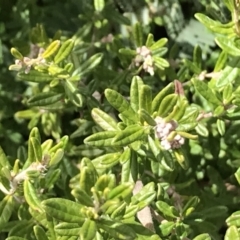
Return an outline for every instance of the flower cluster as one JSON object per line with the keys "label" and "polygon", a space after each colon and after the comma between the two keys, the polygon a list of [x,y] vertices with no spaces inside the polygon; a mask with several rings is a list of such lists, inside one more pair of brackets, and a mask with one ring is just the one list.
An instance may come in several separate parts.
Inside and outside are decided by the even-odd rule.
{"label": "flower cluster", "polygon": [[136,49],[137,55],[134,61],[136,67],[140,66],[143,62],[143,69],[151,75],[154,75],[153,60],[151,55],[151,51],[145,46],[141,46],[143,47],[139,47]]}
{"label": "flower cluster", "polygon": [[[11,173],[10,185],[11,189],[10,189],[9,193],[12,194],[18,189],[18,185],[26,179],[28,178],[28,174],[34,174],[37,176],[44,175],[44,173],[47,169],[47,167],[45,164],[39,163],[32,163],[27,169],[23,170],[16,174],[12,172]],[[6,189],[5,192],[8,192]]]}
{"label": "flower cluster", "polygon": [[44,49],[42,48],[40,48],[39,51],[37,58],[23,57],[24,58],[20,60],[20,59],[15,60],[15,64],[10,66],[9,69],[10,70],[21,71],[19,70],[24,69],[25,73],[28,74],[31,69],[32,66],[43,65],[46,63],[46,60],[43,58],[41,56],[44,51]]}
{"label": "flower cluster", "polygon": [[155,132],[156,136],[161,142],[162,147],[167,150],[179,148],[184,144],[185,140],[183,137],[178,134],[174,135],[173,138],[169,139],[169,138],[171,135],[171,133],[173,133],[177,127],[178,126],[176,122],[172,120],[172,121],[166,123],[164,119],[160,117],[156,117],[155,120],[157,124],[155,128]]}

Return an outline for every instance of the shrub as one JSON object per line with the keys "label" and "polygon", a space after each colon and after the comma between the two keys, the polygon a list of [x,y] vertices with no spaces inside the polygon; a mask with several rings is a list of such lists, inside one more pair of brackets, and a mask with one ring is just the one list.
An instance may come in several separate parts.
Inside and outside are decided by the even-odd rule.
{"label": "shrub", "polygon": [[240,89],[238,81],[240,70],[240,31],[239,18],[240,4],[238,0],[210,1],[166,0],[116,1],[112,0],[74,1],[27,1],[0,1],[1,66],[0,93],[1,109],[0,140],[0,239],[15,240],[71,239],[92,240],[133,239],[145,240],[170,239],[192,239],[196,240],[219,239],[240,239],[239,205],[240,161],[239,141],[240,109]]}

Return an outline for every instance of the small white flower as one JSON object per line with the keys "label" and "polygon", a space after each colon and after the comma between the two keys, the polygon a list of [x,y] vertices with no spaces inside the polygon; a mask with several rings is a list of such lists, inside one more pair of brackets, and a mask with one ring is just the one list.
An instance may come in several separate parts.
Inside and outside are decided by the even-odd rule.
{"label": "small white flower", "polygon": [[174,137],[174,139],[170,141],[170,140],[167,139],[170,134],[177,128],[178,124],[173,120],[169,122],[166,123],[163,118],[159,117],[156,117],[155,120],[156,124],[157,124],[155,128],[155,133],[156,137],[160,140],[161,144],[161,145],[165,150],[176,149],[174,148],[179,148],[184,144],[185,140],[183,137],[178,134]]}
{"label": "small white flower", "polygon": [[137,53],[143,57],[146,57],[151,54],[151,51],[145,46],[141,46],[143,47],[138,47],[136,50]]}
{"label": "small white flower", "polygon": [[17,59],[15,61],[15,65],[19,65],[22,66],[23,62],[21,60]]}
{"label": "small white flower", "polygon": [[147,71],[152,77],[154,74],[154,68],[152,67],[148,67],[147,70]]}
{"label": "small white flower", "polygon": [[152,60],[151,51],[145,46],[141,46],[143,47],[139,47],[136,49],[137,55],[134,60],[135,66],[139,67],[142,62],[143,64],[143,69],[151,75],[154,75],[153,58]]}
{"label": "small white flower", "polygon": [[168,124],[167,122],[165,128],[170,130],[174,127],[173,126],[170,122]]}
{"label": "small white flower", "polygon": [[170,132],[170,130],[169,129],[165,127],[163,130],[163,132],[164,136],[168,136]]}
{"label": "small white flower", "polygon": [[174,140],[178,141],[182,138],[181,137],[178,133],[174,138]]}
{"label": "small white flower", "polygon": [[181,138],[178,142],[181,144],[179,145],[183,145],[185,142],[185,140],[182,136]]}
{"label": "small white flower", "polygon": [[170,150],[172,147],[170,142],[166,139],[162,141],[161,142],[162,147],[166,150]]}

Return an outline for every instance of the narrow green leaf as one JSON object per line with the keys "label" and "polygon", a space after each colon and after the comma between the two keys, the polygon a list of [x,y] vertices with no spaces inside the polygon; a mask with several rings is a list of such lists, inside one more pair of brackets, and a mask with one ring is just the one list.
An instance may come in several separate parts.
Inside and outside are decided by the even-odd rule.
{"label": "narrow green leaf", "polygon": [[82,107],[83,101],[83,97],[82,95],[77,88],[74,83],[68,80],[65,80],[64,83],[64,85],[66,93],[71,101],[78,107]]}
{"label": "narrow green leaf", "polygon": [[134,184],[127,182],[129,183],[123,183],[117,186],[111,190],[110,191],[108,194],[107,198],[110,199],[120,198],[123,199],[127,198],[132,192],[134,186],[132,185]]}
{"label": "narrow green leaf", "polygon": [[35,236],[37,240],[48,240],[48,238],[45,231],[44,230],[41,226],[37,225],[38,226],[34,226],[34,228],[33,228]]}
{"label": "narrow green leaf", "polygon": [[146,85],[142,85],[140,88],[139,99],[139,108],[142,109],[143,109],[150,114],[151,114],[152,110],[151,108],[152,106],[151,107],[152,101],[152,91],[150,87]]}
{"label": "narrow green leaf", "polygon": [[131,57],[135,57],[136,55],[136,50],[129,49],[125,48],[121,48],[120,50],[119,48],[119,53],[123,55]]}
{"label": "narrow green leaf", "polygon": [[152,181],[144,186],[143,187],[137,194],[132,197],[132,204],[137,204],[140,210],[151,204],[151,202],[153,202],[156,196],[156,192],[154,188],[154,184]]}
{"label": "narrow green leaf", "polygon": [[175,168],[175,163],[172,155],[169,151],[163,150],[162,151],[163,157],[161,161],[161,164],[164,168],[165,169],[168,171],[172,172]]}
{"label": "narrow green leaf", "polygon": [[98,53],[92,56],[83,63],[73,72],[73,76],[78,76],[80,77],[90,72],[96,67],[99,65],[103,57],[103,53]]}
{"label": "narrow green leaf", "polygon": [[57,165],[62,159],[64,155],[64,150],[62,149],[58,149],[51,157],[49,164],[49,166]]}
{"label": "narrow green leaf", "polygon": [[223,105],[219,106],[214,110],[214,115],[212,116],[221,117],[223,115],[226,110],[225,109]]}
{"label": "narrow green leaf", "polygon": [[198,123],[198,124],[195,129],[199,135],[203,136],[204,137],[208,137],[209,133],[208,129],[207,129],[203,123]]}
{"label": "narrow green leaf", "polygon": [[23,57],[21,53],[15,48],[11,48],[10,51],[11,53],[16,59],[23,60]]}
{"label": "narrow green leaf", "polygon": [[28,141],[28,157],[27,161],[26,161],[24,166],[25,168],[29,166],[29,165],[37,160],[35,157],[36,157],[35,154],[34,148],[33,144],[31,140],[31,136]]}
{"label": "narrow green leaf", "polygon": [[171,234],[172,231],[175,226],[175,223],[173,222],[163,221],[159,227],[160,231],[162,236],[166,237],[170,234]]}
{"label": "narrow green leaf", "polygon": [[146,41],[146,44],[145,44],[147,48],[150,48],[154,43],[154,38],[153,34],[149,33]]}
{"label": "narrow green leaf", "polygon": [[223,24],[217,21],[215,21],[212,19],[201,13],[196,13],[194,16],[196,17],[198,21],[199,21],[203,24],[208,28],[214,32],[218,33],[219,34],[230,34],[234,33],[233,30],[234,23],[232,22],[231,22],[227,24]]}
{"label": "narrow green leaf", "polygon": [[84,138],[84,143],[87,144],[99,147],[107,146],[111,146],[112,144],[113,138],[117,135],[118,131],[103,131],[105,132],[100,132],[93,134],[85,139]]}
{"label": "narrow green leaf", "polygon": [[81,228],[80,234],[79,237],[80,235],[80,240],[93,240],[95,238],[97,230],[97,226],[95,222],[95,221],[88,219],[87,218]]}
{"label": "narrow green leaf", "polygon": [[226,104],[230,103],[230,102],[233,98],[233,87],[231,83],[229,84],[228,85],[224,87],[223,94],[223,103]]}
{"label": "narrow green leaf", "polygon": [[170,66],[168,61],[163,58],[157,56],[153,56],[154,64],[157,68],[164,70],[164,69],[169,67]]}
{"label": "narrow green leaf", "polygon": [[142,126],[136,125],[130,125],[122,131],[117,134],[112,141],[112,144],[118,146],[125,146],[135,141],[140,140],[142,139],[145,134],[144,128]]}
{"label": "narrow green leaf", "polygon": [[28,240],[28,239],[16,236],[13,236],[6,238],[6,240]]}
{"label": "narrow green leaf", "polygon": [[59,180],[61,173],[61,169],[55,169],[52,171],[48,171],[46,175],[45,187],[46,189],[50,189],[54,187],[55,183]]}
{"label": "narrow green leaf", "polygon": [[85,166],[81,168],[81,172],[80,176],[79,187],[88,194],[91,195],[91,189],[94,185],[97,178],[95,171],[94,165],[94,161],[91,162],[91,163],[93,166],[94,167],[91,167]]}
{"label": "narrow green leaf", "polygon": [[80,232],[81,228],[80,228],[79,224],[73,223],[60,223],[55,226],[54,230],[58,235],[63,236],[68,236],[68,237],[66,240],[70,237],[73,236],[78,236]]}
{"label": "narrow green leaf", "polygon": [[161,152],[161,148],[159,142],[159,140],[157,139],[153,139],[149,134],[148,136],[148,141],[149,147],[151,150],[153,154],[157,161],[158,160],[160,162],[163,156]]}
{"label": "narrow green leaf", "polygon": [[43,58],[48,58],[52,56],[56,53],[59,48],[61,43],[60,42],[59,40],[56,40],[52,42],[47,48],[42,55]]}
{"label": "narrow green leaf", "polygon": [[113,237],[113,239],[128,239],[128,240],[137,238],[136,237],[136,230],[132,228],[133,227],[129,224],[119,222],[111,220],[101,219],[98,223],[98,227],[109,233],[109,235]]}
{"label": "narrow green leaf", "polygon": [[47,212],[45,217],[47,221],[47,227],[49,234],[52,239],[56,239],[56,233],[54,229],[54,224],[55,226],[54,221],[55,219],[52,217],[51,217]]}
{"label": "narrow green leaf", "polygon": [[113,131],[118,130],[117,123],[111,116],[99,109],[98,108],[94,108],[91,113],[92,117],[97,124],[103,129],[107,131]]}
{"label": "narrow green leaf", "polygon": [[119,163],[120,162],[122,166],[121,167],[121,183],[130,182],[131,180],[131,161],[130,163],[131,156],[131,152],[130,148],[127,148],[127,150],[123,152],[121,156],[120,155],[120,159]]}
{"label": "narrow green leaf", "polygon": [[101,205],[100,211],[105,213],[106,214],[111,215],[115,210],[117,208],[120,206],[120,201],[117,197],[116,199],[110,200],[105,201],[104,204]]}
{"label": "narrow green leaf", "polygon": [[1,168],[7,166],[5,167],[10,167],[9,161],[8,160],[2,148],[1,147],[0,145],[0,170]]}
{"label": "narrow green leaf", "polygon": [[162,38],[160,39],[156,42],[150,46],[150,50],[153,51],[163,47],[168,41],[168,39],[166,38]]}
{"label": "narrow green leaf", "polygon": [[144,126],[145,123],[143,122],[145,122],[150,125],[152,126],[156,126],[156,122],[155,121],[152,117],[146,110],[142,109],[140,109],[139,112],[140,119]]}
{"label": "narrow green leaf", "polygon": [[169,84],[158,93],[155,97],[152,102],[152,113],[156,112],[157,111],[158,111],[160,104],[165,97],[174,92],[174,85],[172,82]]}
{"label": "narrow green leaf", "polygon": [[172,111],[165,119],[166,122],[173,120],[176,120],[177,122],[182,119],[185,115],[186,110],[188,106],[188,102],[186,98],[181,96],[180,96],[177,103],[174,107]]}
{"label": "narrow green leaf", "polygon": [[142,27],[140,23],[136,23],[133,28],[133,33],[134,41],[137,47],[141,47],[143,44],[143,31]]}
{"label": "narrow green leaf", "polygon": [[166,216],[173,218],[177,218],[179,215],[177,211],[174,207],[167,204],[166,202],[162,201],[157,201],[156,204],[156,206],[160,212],[161,212]]}
{"label": "narrow green leaf", "polygon": [[161,66],[165,66],[166,69],[167,65],[169,65],[169,63],[166,59],[162,58],[168,51],[168,48],[166,47],[161,47],[163,48],[156,49],[151,51],[152,53],[153,58],[158,57],[156,58],[160,58]]}
{"label": "narrow green leaf", "polygon": [[183,216],[187,216],[188,215],[187,212],[188,214],[188,209],[191,208],[195,209],[198,204],[200,201],[199,197],[195,196],[191,197],[190,198],[184,206],[182,210],[182,212]]}
{"label": "narrow green leaf", "polygon": [[240,50],[236,45],[233,39],[231,39],[224,37],[219,36],[215,38],[215,40],[218,46],[223,50],[229,54],[237,57],[240,56]]}
{"label": "narrow green leaf", "polygon": [[173,152],[174,156],[177,161],[181,166],[182,168],[186,170],[187,168],[188,170],[189,164],[188,159],[184,151],[182,150],[184,149],[174,149]]}
{"label": "narrow green leaf", "polygon": [[240,227],[240,211],[235,211],[237,212],[234,212],[231,216],[227,218],[226,222],[228,226],[232,226],[237,225],[235,226]]}
{"label": "narrow green leaf", "polygon": [[22,220],[17,222],[10,230],[8,234],[10,236],[18,236],[20,237],[25,236],[29,236],[32,232],[33,229],[32,229],[34,225],[34,222],[30,220],[28,220],[22,219]]}
{"label": "narrow green leaf", "polygon": [[212,239],[209,234],[205,233],[203,234],[201,234],[195,237],[193,240],[211,240]]}
{"label": "narrow green leaf", "polygon": [[107,188],[111,189],[116,186],[116,179],[114,174],[104,174],[100,176],[99,177],[96,182],[94,187],[95,187],[97,191],[104,191],[105,188]]}
{"label": "narrow green leaf", "polygon": [[17,77],[21,80],[25,81],[41,83],[45,83],[49,82],[53,80],[53,76],[50,76],[49,74],[41,72],[35,70],[31,70],[29,73],[19,72],[17,75]]}
{"label": "narrow green leaf", "polygon": [[127,204],[128,203],[124,202],[122,204],[115,209],[111,215],[111,218],[114,219],[118,220],[119,218],[119,220],[122,219],[123,215],[124,215]]}
{"label": "narrow green leaf", "polygon": [[193,61],[196,66],[200,69],[202,69],[202,50],[200,46],[198,45],[196,45],[194,49],[193,56]]}
{"label": "narrow green leaf", "polygon": [[48,223],[46,218],[46,214],[45,212],[39,213],[39,211],[35,210],[34,210],[31,208],[29,208],[29,212],[33,218],[33,220],[37,222],[43,226],[43,227],[48,228]]}
{"label": "narrow green leaf", "polygon": [[194,63],[187,59],[184,59],[183,61],[184,65],[186,65],[189,70],[194,73],[198,75],[201,73],[201,69]]}
{"label": "narrow green leaf", "polygon": [[74,46],[74,40],[70,39],[66,41],[61,45],[61,46],[58,52],[54,58],[54,62],[57,64],[61,62],[62,61],[67,58],[72,51]]}
{"label": "narrow green leaf", "polygon": [[167,96],[162,100],[158,110],[158,116],[165,117],[171,112],[173,111],[173,109],[177,102],[179,97],[178,95],[174,93],[175,94],[171,94]]}
{"label": "narrow green leaf", "polygon": [[240,239],[240,235],[238,230],[236,226],[230,226],[227,230],[225,235],[224,240],[227,240]]}
{"label": "narrow green leaf", "polygon": [[1,229],[2,225],[8,222],[11,216],[14,209],[14,207],[13,196],[8,195],[6,196],[1,200],[0,205],[0,217],[1,215],[0,222],[0,227]]}
{"label": "narrow green leaf", "polygon": [[64,142],[63,141],[59,141],[55,146],[51,147],[48,151],[48,153],[54,153],[59,149],[65,148],[64,147]]}
{"label": "narrow green leaf", "polygon": [[221,73],[220,77],[216,79],[216,87],[221,88],[219,87],[224,87],[226,85],[230,83],[233,83],[237,78],[239,74],[240,70],[239,71],[240,65],[240,58],[236,58],[235,56],[223,70]]}
{"label": "narrow green leaf", "polygon": [[33,96],[34,97],[29,98],[28,102],[27,102],[29,106],[46,106],[57,102],[64,98],[62,93],[58,94],[53,92],[44,92]]}
{"label": "narrow green leaf", "polygon": [[214,68],[214,72],[216,72],[221,71],[224,67],[226,63],[228,56],[228,54],[224,51],[222,51],[219,56],[216,63]]}
{"label": "narrow green leaf", "polygon": [[120,159],[120,155],[122,155],[119,153],[109,153],[105,154],[99,157],[95,158],[92,162],[96,168],[97,169],[107,169],[112,167],[118,163]]}
{"label": "narrow green leaf", "polygon": [[31,131],[29,135],[29,138],[34,137],[32,138],[36,138],[41,144],[41,138],[40,133],[37,127],[34,127]]}
{"label": "narrow green leaf", "polygon": [[131,21],[117,10],[111,9],[111,11],[107,11],[104,13],[106,18],[110,20],[108,21],[119,23],[117,24],[130,25],[131,23]]}
{"label": "narrow green leaf", "polygon": [[125,211],[124,219],[127,219],[132,217],[135,216],[139,209],[140,208],[136,205],[128,205],[126,208],[126,213]]}
{"label": "narrow green leaf", "polygon": [[236,171],[234,175],[239,185],[240,183],[240,169],[239,167],[237,171]]}
{"label": "narrow green leaf", "polygon": [[69,77],[69,75],[67,71],[63,68],[60,67],[53,64],[52,64],[48,67],[48,71],[49,75],[58,77],[58,78],[53,80],[50,84],[51,87],[54,87],[59,84],[59,78],[65,79]]}
{"label": "narrow green leaf", "polygon": [[43,210],[41,206],[40,198],[39,198],[36,190],[32,183],[27,179],[25,179],[24,182],[24,196],[26,201],[32,209],[36,210],[40,212],[44,211]]}
{"label": "narrow green leaf", "polygon": [[137,122],[138,120],[138,118],[136,114],[128,102],[122,95],[115,91],[110,89],[106,89],[105,91],[105,95],[109,103],[117,110],[121,113],[123,117],[125,117],[130,120],[134,122]]}
{"label": "narrow green leaf", "polygon": [[130,104],[132,108],[135,112],[138,112],[139,108],[140,92],[141,86],[142,88],[143,83],[142,79],[138,76],[134,76],[131,83],[130,94]]}
{"label": "narrow green leaf", "polygon": [[95,207],[94,206],[93,202],[90,196],[83,190],[79,188],[76,188],[71,191],[73,192],[71,192],[73,196],[77,199],[80,204],[91,207]]}
{"label": "narrow green leaf", "polygon": [[104,8],[105,4],[105,0],[94,0],[94,7],[96,11],[101,12]]}
{"label": "narrow green leaf", "polygon": [[18,118],[27,119],[38,118],[40,115],[39,110],[33,109],[29,109],[27,110],[19,111],[15,113],[15,117]]}
{"label": "narrow green leaf", "polygon": [[203,96],[206,100],[215,105],[221,105],[221,102],[216,96],[210,87],[204,82],[197,79],[193,79],[192,81],[196,90]]}
{"label": "narrow green leaf", "polygon": [[45,211],[52,217],[64,222],[71,223],[77,223],[81,224],[85,221],[84,217],[81,212],[81,205],[72,201],[66,199],[58,198],[50,198],[46,200],[44,200],[41,204]]}
{"label": "narrow green leaf", "polygon": [[29,143],[31,146],[30,148],[33,150],[34,162],[36,161],[41,162],[42,160],[42,153],[41,144],[38,139],[34,137],[30,137],[29,139]]}
{"label": "narrow green leaf", "polygon": [[225,121],[220,119],[217,119],[217,127],[218,131],[222,137],[224,135],[226,126],[225,123]]}

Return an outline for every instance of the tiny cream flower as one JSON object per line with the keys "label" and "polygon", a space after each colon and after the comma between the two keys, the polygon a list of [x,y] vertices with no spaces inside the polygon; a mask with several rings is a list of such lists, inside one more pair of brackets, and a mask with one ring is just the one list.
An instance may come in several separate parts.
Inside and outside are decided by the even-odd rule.
{"label": "tiny cream flower", "polygon": [[161,144],[162,147],[166,150],[174,149],[179,148],[184,144],[185,140],[183,137],[178,134],[175,136],[173,140],[169,140],[168,138],[172,131],[173,132],[177,128],[178,124],[174,121],[173,120],[169,122],[166,123],[163,118],[157,116],[155,120],[157,124],[155,128],[155,133],[156,137],[160,140]]}
{"label": "tiny cream flower", "polygon": [[151,51],[145,46],[141,46],[143,47],[139,47],[136,49],[137,55],[134,60],[135,66],[139,67],[141,63],[142,65],[143,63],[143,69],[151,75],[154,75],[154,65],[153,60],[151,55]]}

